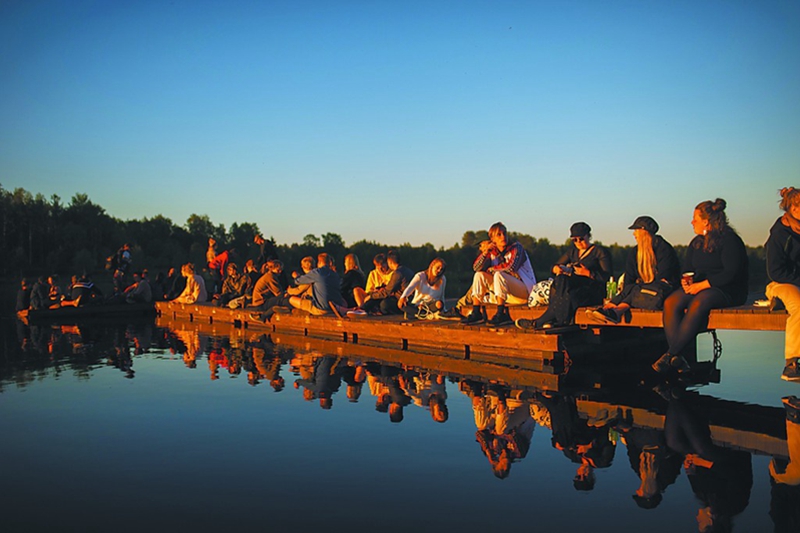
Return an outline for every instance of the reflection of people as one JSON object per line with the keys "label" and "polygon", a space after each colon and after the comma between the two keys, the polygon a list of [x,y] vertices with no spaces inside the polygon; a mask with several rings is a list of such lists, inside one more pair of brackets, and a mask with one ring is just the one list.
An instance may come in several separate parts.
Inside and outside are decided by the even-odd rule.
{"label": "reflection of people", "polygon": [[771,499],[770,514],[775,525],[775,531],[786,532],[795,532],[800,531],[800,400],[794,396],[783,397],[786,419],[787,441],[789,456],[788,465],[784,461],[773,458],[769,466],[771,477]]}
{"label": "reflection of people", "polygon": [[657,234],[659,227],[656,221],[648,216],[639,216],[628,229],[632,229],[637,244],[629,254],[625,266],[623,290],[601,308],[593,311],[592,315],[600,320],[618,324],[620,320],[630,307],[658,310],[662,310],[664,300],[678,285],[680,277],[678,257],[671,244]]}
{"label": "reflection of people", "polygon": [[523,319],[516,325],[523,329],[530,326],[538,328],[573,324],[576,308],[583,306],[592,306],[601,304],[605,293],[605,286],[612,273],[612,260],[610,254],[606,248],[592,242],[591,227],[584,222],[577,222],[570,227],[570,236],[573,246],[557,260],[551,271],[555,276],[551,286],[548,307],[544,314],[531,324]]}
{"label": "reflection of people", "polygon": [[657,507],[663,498],[662,494],[667,487],[675,482],[680,472],[683,457],[667,448],[664,432],[660,430],[635,427],[624,427],[620,425],[615,428],[623,435],[631,468],[636,472],[640,479],[640,485],[632,497],[640,508],[651,509]]}
{"label": "reflection of people", "polygon": [[668,297],[664,304],[663,318],[664,328],[669,348],[653,365],[654,371],[663,372],[673,368],[683,373],[691,369],[681,352],[707,324],[711,309],[735,306],[744,304],[748,291],[748,256],[743,241],[729,224],[725,211],[726,203],[724,199],[699,203],[694,211],[691,223],[696,235],[687,248],[683,264],[685,275],[681,282],[683,290],[677,290]]}
{"label": "reflection of people", "polygon": [[486,321],[486,303],[497,303],[497,311],[495,316],[487,322],[494,327],[512,324],[506,305],[510,296],[526,301],[531,290],[536,283],[535,275],[527,253],[519,241],[509,242],[507,229],[503,223],[497,222],[491,226],[488,232],[489,240],[479,243],[480,253],[473,263],[474,274],[471,289],[472,311],[461,322],[467,325],[481,324]]}
{"label": "reflection of people", "polygon": [[747,507],[753,482],[751,457],[748,452],[722,448],[713,444],[707,419],[700,411],[699,406],[692,404],[690,398],[683,397],[669,401],[665,423],[665,434],[668,447],[684,456],[684,466],[694,494],[703,506],[698,510],[697,519],[700,532],[732,531],[732,517],[742,512]]}
{"label": "reflection of people", "polygon": [[766,295],[770,300],[779,299],[783,302],[789,315],[786,322],[785,343],[785,367],[781,378],[788,381],[800,381],[800,190],[791,187],[780,190],[781,199],[780,207],[785,213],[774,224],[770,230],[770,234],[765,246],[767,273],[770,282],[766,288]]}
{"label": "reflection of people", "polygon": [[575,398],[567,395],[542,395],[537,399],[549,412],[552,431],[552,445],[573,462],[579,465],[573,480],[573,485],[576,490],[585,491],[593,490],[595,483],[594,468],[606,468],[611,465],[616,451],[615,443],[609,439],[609,428],[605,426],[597,427],[589,426],[586,420],[579,417]]}

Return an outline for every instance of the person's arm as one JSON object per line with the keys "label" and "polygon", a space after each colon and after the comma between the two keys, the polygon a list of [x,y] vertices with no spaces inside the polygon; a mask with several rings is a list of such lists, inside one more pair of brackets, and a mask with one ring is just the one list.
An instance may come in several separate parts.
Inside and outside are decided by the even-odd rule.
{"label": "person's arm", "polygon": [[414,275],[411,281],[401,294],[398,300],[398,307],[403,308],[406,303],[408,298],[413,295],[417,288],[421,285],[423,272],[419,272]]}
{"label": "person's arm", "polygon": [[800,285],[800,276],[798,276],[798,265],[793,263],[788,251],[792,244],[796,244],[790,236],[778,236],[771,233],[766,245],[766,267],[769,280],[778,283],[787,283]]}
{"label": "person's arm", "polygon": [[527,254],[522,246],[519,242],[515,242],[502,254],[503,261],[491,268],[491,271],[498,272],[506,272],[513,273],[519,270],[527,259]]}
{"label": "person's arm", "polygon": [[399,270],[394,271],[387,285],[370,293],[371,298],[376,299],[383,299],[399,291],[402,285],[403,277]]}
{"label": "person's arm", "polygon": [[724,286],[734,282],[739,277],[741,270],[747,268],[748,262],[747,253],[744,244],[739,237],[734,234],[729,234],[723,239],[721,253],[721,260],[723,267],[722,271],[708,276],[707,280],[712,287]]}

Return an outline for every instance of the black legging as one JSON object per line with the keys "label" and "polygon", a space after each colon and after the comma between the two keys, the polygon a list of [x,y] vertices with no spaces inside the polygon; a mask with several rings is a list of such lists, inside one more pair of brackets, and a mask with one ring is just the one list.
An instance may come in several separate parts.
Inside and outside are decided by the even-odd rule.
{"label": "black legging", "polygon": [[678,289],[669,296],[664,303],[663,320],[665,333],[667,338],[670,354],[677,355],[694,339],[698,333],[706,328],[711,309],[727,307],[731,305],[729,296],[719,289],[712,287],[693,295],[685,293],[682,289]]}

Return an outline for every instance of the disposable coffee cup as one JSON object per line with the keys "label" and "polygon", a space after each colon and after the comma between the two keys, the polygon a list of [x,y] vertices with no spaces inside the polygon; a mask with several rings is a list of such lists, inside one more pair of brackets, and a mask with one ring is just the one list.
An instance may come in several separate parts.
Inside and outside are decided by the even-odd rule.
{"label": "disposable coffee cup", "polygon": [[694,276],[694,272],[684,272],[682,275],[682,281],[688,284],[692,284],[693,282]]}

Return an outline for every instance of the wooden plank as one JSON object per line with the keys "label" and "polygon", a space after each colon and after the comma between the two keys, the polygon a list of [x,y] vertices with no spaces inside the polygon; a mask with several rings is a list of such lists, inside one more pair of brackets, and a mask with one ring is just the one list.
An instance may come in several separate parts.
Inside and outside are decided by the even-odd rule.
{"label": "wooden plank", "polygon": [[[710,426],[712,440],[717,444],[729,448],[735,448],[755,453],[777,457],[788,458],[788,447],[784,432],[764,429],[759,430],[743,427],[734,427],[729,423],[724,424],[712,418]],[[665,414],[644,408],[604,402],[587,400],[576,400],[579,415],[583,418],[596,417],[602,408],[611,413],[619,409],[629,417],[634,426],[664,430]],[[757,410],[760,415],[767,409],[775,420],[783,420],[783,409],[760,406],[723,401],[719,401],[718,410],[729,416],[720,416],[734,421],[749,410]],[[709,398],[710,403],[717,399]]]}
{"label": "wooden plank", "polygon": [[[786,311],[769,311],[769,309],[750,306],[712,310],[709,317],[708,329],[719,329],[765,331],[784,331],[787,317]],[[592,308],[581,308],[577,311],[575,320],[577,324],[581,325],[599,327],[628,327],[651,328],[663,328],[662,312],[637,309],[632,309],[619,325],[602,324],[588,314],[587,310]]]}

